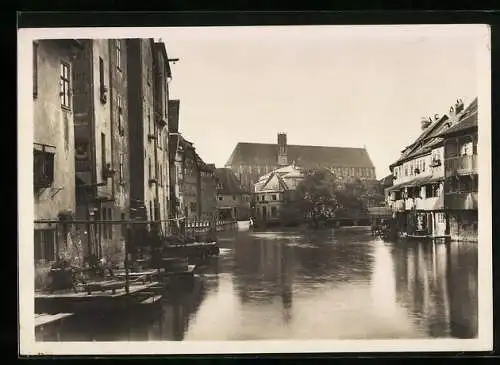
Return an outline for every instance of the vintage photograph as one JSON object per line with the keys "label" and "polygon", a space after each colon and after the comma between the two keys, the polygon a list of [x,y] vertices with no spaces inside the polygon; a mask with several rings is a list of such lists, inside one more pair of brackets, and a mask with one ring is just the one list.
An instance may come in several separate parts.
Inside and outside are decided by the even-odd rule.
{"label": "vintage photograph", "polygon": [[303,26],[269,27],[27,29],[19,30],[19,232],[20,340],[22,353],[52,354],[373,351],[478,351],[492,348],[490,112],[490,29],[483,25],[402,25],[398,26]]}

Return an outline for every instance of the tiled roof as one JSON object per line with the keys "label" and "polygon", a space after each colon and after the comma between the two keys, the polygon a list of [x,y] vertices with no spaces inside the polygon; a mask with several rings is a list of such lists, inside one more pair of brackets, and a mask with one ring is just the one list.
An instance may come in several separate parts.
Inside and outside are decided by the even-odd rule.
{"label": "tiled roof", "polygon": [[[330,167],[362,167],[373,168],[374,166],[365,148],[334,147],[316,146],[292,145],[287,146],[288,161],[306,167],[313,167],[317,166]],[[278,144],[272,144],[239,142],[236,146],[225,166],[250,165],[276,165],[278,154]]]}
{"label": "tiled roof", "polygon": [[443,180],[443,177],[425,176],[423,177],[417,177],[411,180],[394,185],[390,186],[391,187],[386,188],[386,191],[393,191],[401,189],[407,187],[412,187],[419,186],[432,183]]}
{"label": "tiled roof", "polygon": [[393,176],[394,175],[390,174],[383,178],[379,181],[382,186],[384,187],[388,187],[393,185]]}
{"label": "tiled roof", "polygon": [[446,136],[460,132],[469,129],[477,127],[478,123],[477,98],[476,98],[467,109],[466,109],[462,118],[459,122],[452,126],[448,129],[442,132],[441,132],[440,136]]}
{"label": "tiled roof", "polygon": [[240,183],[237,177],[231,169],[227,168],[217,168],[215,172],[220,184],[222,185],[222,189],[218,191],[222,194],[238,194],[243,193]]}
{"label": "tiled roof", "polygon": [[[462,123],[461,121],[454,125],[452,124],[458,119],[450,119],[446,114],[432,123],[429,127],[425,129],[417,139],[405,150],[396,162],[391,165],[392,166],[411,158],[429,152],[433,148],[437,146],[444,141],[443,136]],[[465,118],[475,108],[477,111],[477,98],[475,98],[468,107],[458,114],[457,118]]]}

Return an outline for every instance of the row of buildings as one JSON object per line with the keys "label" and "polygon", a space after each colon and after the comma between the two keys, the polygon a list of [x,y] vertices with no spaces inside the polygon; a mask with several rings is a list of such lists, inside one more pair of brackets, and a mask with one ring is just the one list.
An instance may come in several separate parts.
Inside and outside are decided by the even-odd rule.
{"label": "row of buildings", "polygon": [[476,97],[466,108],[462,100],[458,100],[445,115],[425,118],[421,122],[422,132],[419,137],[403,150],[398,160],[390,165],[392,186],[386,188],[386,202],[391,209],[399,232],[407,236],[441,238],[450,238],[454,240],[477,241],[478,235],[478,168],[477,164],[478,148],[478,101]]}
{"label": "row of buildings", "polygon": [[[182,136],[179,130],[179,100],[171,100],[168,87],[172,79],[171,65],[164,42],[151,39],[58,39],[33,41],[33,65],[34,141],[33,145],[34,211],[35,215],[34,236],[35,262],[42,265],[54,261],[60,254],[79,259],[92,255],[123,261],[126,231],[124,224],[91,224],[92,221],[114,223],[134,219],[156,223],[145,226],[149,230],[154,226],[161,235],[167,235],[184,218],[208,219],[216,215],[216,183],[215,165],[205,163],[197,153],[193,144]],[[82,222],[75,225],[58,224],[65,221]]]}

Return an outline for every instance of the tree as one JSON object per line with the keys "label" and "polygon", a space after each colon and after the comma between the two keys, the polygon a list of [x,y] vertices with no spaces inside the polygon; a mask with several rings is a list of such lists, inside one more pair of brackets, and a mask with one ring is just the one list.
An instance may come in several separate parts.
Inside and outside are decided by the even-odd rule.
{"label": "tree", "polygon": [[337,189],[337,183],[335,175],[327,169],[312,169],[304,172],[304,178],[297,187],[294,196],[295,203],[288,203],[295,209],[301,209],[305,217],[311,219],[316,226],[319,221],[323,220],[334,213],[338,206],[336,193]]}

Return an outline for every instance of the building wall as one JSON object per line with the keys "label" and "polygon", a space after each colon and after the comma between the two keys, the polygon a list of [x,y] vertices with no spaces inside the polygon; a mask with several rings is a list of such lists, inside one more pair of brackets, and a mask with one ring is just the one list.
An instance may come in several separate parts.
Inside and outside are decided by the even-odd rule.
{"label": "building wall", "polygon": [[[235,174],[239,179],[243,188],[248,191],[253,191],[253,186],[261,176],[266,174],[282,166],[277,163],[274,165],[261,164],[247,165],[238,165],[226,166],[232,169]],[[367,180],[376,178],[375,169],[371,167],[348,167],[328,166],[318,166],[321,168],[326,168],[330,169],[339,177],[345,180],[349,181],[357,179]]]}
{"label": "building wall", "polygon": [[147,178],[146,173],[147,165],[145,145],[148,136],[144,134],[143,103],[137,101],[143,100],[142,91],[142,76],[140,39],[127,39],[126,44],[127,70],[128,84],[127,96],[129,101],[133,100],[137,102],[129,102],[128,109],[128,123],[129,129],[128,134],[129,150],[136,152],[130,154],[129,158],[130,180],[130,195],[131,199],[144,201],[145,197],[145,182]]}
{"label": "building wall", "polygon": [[[430,176],[435,177],[444,177],[444,147],[439,147],[432,150],[430,154],[429,154],[412,159],[394,167],[394,185],[407,182],[417,178],[421,178]],[[440,160],[440,165],[433,167],[431,166],[433,158]],[[415,168],[419,168],[419,174],[415,173]]]}
{"label": "building wall", "polygon": [[463,210],[461,211],[453,210],[448,212],[449,222],[450,238],[455,241],[467,241],[478,242],[478,223],[477,210]]}
{"label": "building wall", "polygon": [[[111,159],[112,167],[115,172],[112,178],[112,194],[114,198],[111,218],[116,220],[129,218],[130,204],[130,183],[128,133],[128,123],[127,60],[126,44],[125,40],[119,39],[112,39],[108,41],[109,57],[109,98],[111,117]],[[117,224],[112,226],[112,240],[104,247],[103,255],[108,257],[115,262],[123,262],[125,258],[125,227]]]}
{"label": "building wall", "polygon": [[[281,220],[281,211],[283,203],[284,196],[284,192],[278,191],[269,191],[265,192],[259,192],[254,195],[255,201],[255,208],[256,218],[259,220],[264,220],[268,222],[279,221]],[[277,198],[274,201],[273,197]]]}
{"label": "building wall", "polygon": [[169,93],[168,76],[166,70],[168,64],[168,60],[164,58],[164,53],[160,50],[165,45],[162,43],[155,43],[154,74],[154,106],[155,114],[154,118],[157,126],[156,137],[156,158],[158,182],[158,199],[160,219],[162,221],[162,230],[166,232],[167,228],[168,210],[169,198],[169,166],[168,143],[168,101]]}
{"label": "building wall", "polygon": [[216,206],[219,214],[225,210],[230,210],[233,218],[240,220],[244,220],[249,219],[250,215],[250,211],[251,195],[246,193],[234,194],[229,194],[217,193],[216,198]]}
{"label": "building wall", "polygon": [[216,189],[217,189],[217,185],[214,171],[206,170],[208,171],[200,171],[200,177],[201,185],[200,189],[201,197],[200,201],[201,205],[201,219],[212,219],[216,217],[217,209],[217,203],[216,198],[217,194]]}
{"label": "building wall", "polygon": [[152,220],[156,218],[154,212],[155,200],[157,199],[155,183],[150,183],[150,179],[158,179],[155,155],[155,145],[154,140],[149,136],[155,136],[154,105],[153,74],[153,52],[152,41],[148,39],[140,39],[141,55],[141,59],[142,77],[141,82],[143,110],[142,116],[143,124],[144,145],[145,157],[145,175],[146,179],[144,180],[145,202],[148,213],[148,219]]}
{"label": "building wall", "polygon": [[35,219],[56,219],[60,210],[68,210],[75,211],[75,186],[74,135],[73,112],[72,107],[66,108],[61,106],[60,87],[60,65],[62,61],[71,65],[71,59],[68,51],[65,47],[58,45],[57,41],[39,40],[37,48],[38,89],[37,95],[34,99],[34,143],[55,146],[54,169],[54,181],[50,188],[42,189],[35,193],[35,204],[34,209]]}
{"label": "building wall", "polygon": [[155,183],[149,180],[158,178],[156,165],[154,136],[155,132],[154,109],[153,44],[151,39],[128,39],[127,44],[128,78],[129,100],[135,100],[129,103],[129,149],[135,152],[130,155],[131,167],[131,199],[142,201],[147,211],[147,220],[155,219],[155,201],[157,197]]}
{"label": "building wall", "polygon": [[[72,102],[68,108],[61,106],[60,85],[60,79],[61,61],[70,66],[70,88],[74,82],[71,73],[72,63],[71,50],[60,42],[49,40],[34,41],[33,49],[34,73],[33,105],[34,111],[33,119],[34,133],[34,149],[45,149],[54,154],[53,182],[46,188],[34,189],[34,219],[57,219],[60,211],[70,211],[74,213],[76,209],[75,192],[74,126]],[[56,230],[56,225],[40,224],[36,223],[34,227],[35,275],[35,289],[47,287],[48,281],[48,272],[53,261],[61,254],[68,256],[71,244],[68,240],[69,234],[61,229]],[[51,149],[42,145],[54,146]]]}

